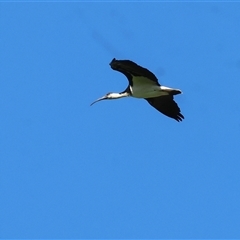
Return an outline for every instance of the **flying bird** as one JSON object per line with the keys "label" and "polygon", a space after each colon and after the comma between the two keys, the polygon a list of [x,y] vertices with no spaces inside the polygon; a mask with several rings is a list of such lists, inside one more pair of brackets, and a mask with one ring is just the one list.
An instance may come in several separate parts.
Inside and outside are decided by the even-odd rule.
{"label": "flying bird", "polygon": [[116,60],[115,58],[109,63],[112,69],[120,72],[126,76],[129,82],[128,87],[123,92],[119,93],[115,93],[111,92],[93,102],[91,105],[99,101],[109,99],[116,99],[129,96],[137,98],[142,98],[146,100],[153,107],[163,114],[178,121],[183,121],[184,117],[181,113],[180,109],[177,104],[174,100],[174,95],[181,94],[181,90],[167,87],[160,85],[155,75],[147,69],[142,67],[138,65],[132,61],[128,60]]}

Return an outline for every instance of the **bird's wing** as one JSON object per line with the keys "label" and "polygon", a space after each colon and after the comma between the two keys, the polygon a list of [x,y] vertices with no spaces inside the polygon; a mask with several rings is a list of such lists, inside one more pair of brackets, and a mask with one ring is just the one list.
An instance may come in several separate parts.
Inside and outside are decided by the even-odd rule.
{"label": "bird's wing", "polygon": [[152,81],[159,85],[157,77],[150,71],[149,70],[138,65],[132,61],[128,60],[116,60],[115,58],[111,61],[110,65],[112,69],[120,72],[124,74],[128,79],[131,85],[133,84],[132,79],[134,77],[142,77],[140,78],[135,78],[138,79],[139,81],[143,80],[143,79]]}
{"label": "bird's wing", "polygon": [[181,114],[180,109],[177,104],[173,99],[173,96],[169,95],[164,95],[166,96],[162,96],[153,98],[147,98],[148,103],[156,109],[165,115],[174,119],[178,121],[182,121],[184,118],[185,117]]}

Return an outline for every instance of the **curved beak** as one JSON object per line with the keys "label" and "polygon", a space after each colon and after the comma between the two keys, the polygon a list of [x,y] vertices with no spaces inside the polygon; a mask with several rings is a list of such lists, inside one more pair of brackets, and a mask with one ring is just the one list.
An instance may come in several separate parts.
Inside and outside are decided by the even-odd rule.
{"label": "curved beak", "polygon": [[92,103],[91,104],[90,106],[94,105],[93,104],[102,100],[108,99],[106,95],[98,99]]}

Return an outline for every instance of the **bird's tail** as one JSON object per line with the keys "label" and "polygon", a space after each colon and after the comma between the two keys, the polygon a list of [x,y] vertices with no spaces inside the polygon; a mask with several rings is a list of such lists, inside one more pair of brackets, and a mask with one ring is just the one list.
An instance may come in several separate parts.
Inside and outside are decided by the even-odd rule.
{"label": "bird's tail", "polygon": [[181,94],[183,92],[179,89],[176,89],[163,86],[160,86],[161,90],[170,94],[173,95]]}

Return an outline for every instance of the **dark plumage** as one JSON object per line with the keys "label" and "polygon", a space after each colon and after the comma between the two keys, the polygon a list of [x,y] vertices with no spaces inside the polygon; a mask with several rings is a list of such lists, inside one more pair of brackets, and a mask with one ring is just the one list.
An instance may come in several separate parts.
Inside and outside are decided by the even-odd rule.
{"label": "dark plumage", "polygon": [[117,60],[114,58],[110,63],[111,68],[125,75],[129,81],[129,85],[126,90],[120,93],[109,93],[101,98],[98,99],[94,102],[92,104],[101,100],[110,99],[115,99],[130,96],[138,98],[143,98],[148,101],[148,103],[160,112],[165,115],[178,121],[182,121],[184,118],[177,104],[174,100],[174,95],[181,94],[181,90],[167,87],[160,85],[156,76],[149,70],[138,65],[132,61],[128,60]]}

